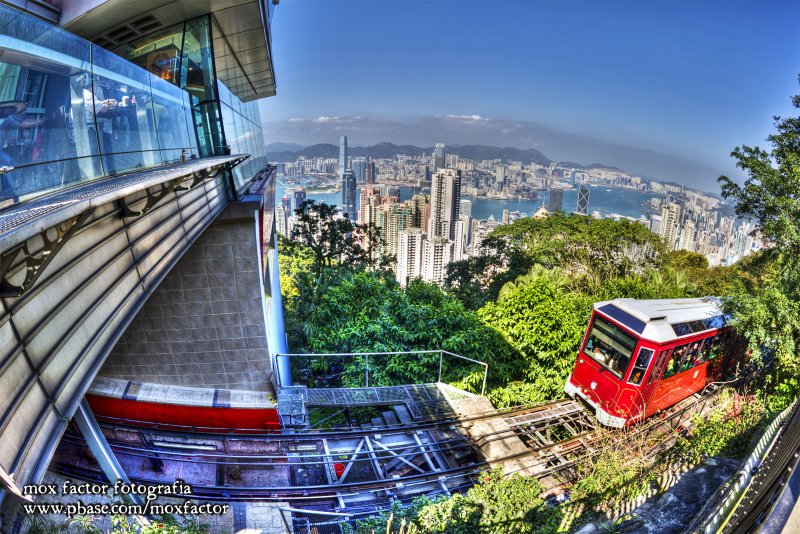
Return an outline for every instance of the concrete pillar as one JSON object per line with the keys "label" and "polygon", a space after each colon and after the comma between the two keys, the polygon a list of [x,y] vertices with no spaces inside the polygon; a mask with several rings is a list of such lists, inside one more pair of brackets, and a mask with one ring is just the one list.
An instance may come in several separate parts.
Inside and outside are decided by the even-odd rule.
{"label": "concrete pillar", "polygon": [[270,308],[269,313],[268,329],[270,342],[270,353],[276,361],[278,375],[281,386],[293,386],[289,356],[274,356],[288,353],[288,348],[284,320],[280,280],[280,275],[278,259],[279,254],[277,240],[273,238],[275,246],[268,256],[271,294],[269,304]]}

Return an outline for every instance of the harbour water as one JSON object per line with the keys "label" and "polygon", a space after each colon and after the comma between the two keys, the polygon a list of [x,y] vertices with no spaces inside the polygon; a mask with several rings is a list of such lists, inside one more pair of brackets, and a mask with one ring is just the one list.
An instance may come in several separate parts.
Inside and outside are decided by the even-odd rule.
{"label": "harbour water", "polygon": [[[604,217],[614,214],[636,218],[640,217],[648,211],[644,206],[651,198],[660,196],[653,193],[646,193],[625,189],[611,189],[603,187],[590,187],[590,195],[589,210],[590,214],[597,211]],[[462,197],[472,201],[472,217],[479,219],[488,219],[491,215],[497,220],[501,220],[504,208],[510,212],[519,211],[529,217],[543,205],[547,206],[549,192],[540,190],[538,200],[510,200]],[[328,193],[318,193],[308,194],[308,198],[321,202],[337,205],[342,205],[342,191]],[[578,193],[576,189],[564,191],[562,209],[566,212],[576,211]],[[408,200],[416,193],[429,193],[429,191],[408,187],[400,187],[400,201]],[[288,186],[279,183],[276,202],[287,193],[292,199],[295,186]],[[292,203],[292,209],[297,208]],[[356,200],[358,207],[358,196]]]}

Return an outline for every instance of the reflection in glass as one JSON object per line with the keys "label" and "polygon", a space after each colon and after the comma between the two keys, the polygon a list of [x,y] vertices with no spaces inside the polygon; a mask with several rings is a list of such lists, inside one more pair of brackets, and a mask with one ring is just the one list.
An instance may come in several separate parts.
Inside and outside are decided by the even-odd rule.
{"label": "reflection in glass", "polygon": [[[38,191],[54,189],[72,183],[92,179],[101,174],[95,157],[98,153],[97,139],[86,129],[84,103],[81,97],[83,86],[90,77],[90,52],[88,43],[52,25],[3,6],[0,10],[0,121],[0,166],[13,167],[13,171],[3,174],[0,180],[0,199],[23,197]],[[60,60],[53,60],[55,50]]]}

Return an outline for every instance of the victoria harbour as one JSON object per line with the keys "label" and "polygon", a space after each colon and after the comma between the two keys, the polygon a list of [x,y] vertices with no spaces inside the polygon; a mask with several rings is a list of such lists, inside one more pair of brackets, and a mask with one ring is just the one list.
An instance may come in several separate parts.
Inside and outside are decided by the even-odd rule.
{"label": "victoria harbour", "polygon": [[[616,216],[618,215],[638,219],[650,212],[646,205],[651,198],[664,198],[660,195],[619,188],[590,187],[590,212],[597,211],[603,217]],[[493,218],[500,221],[504,210],[519,212],[527,216],[535,213],[542,205],[547,206],[549,199],[549,191],[538,191],[539,198],[533,200],[521,199],[523,200],[477,198],[464,195],[462,198],[472,201],[472,217],[478,219]],[[308,198],[316,201],[339,206],[343,203],[341,190],[332,192],[307,192]],[[577,204],[578,191],[574,189],[564,190],[563,209],[568,212],[574,210]],[[399,191],[400,202],[410,199],[414,194],[430,193],[430,189],[400,186]],[[280,202],[281,196],[292,195],[297,186],[280,184],[277,187],[276,202]],[[360,197],[356,195],[356,207],[360,205]]]}

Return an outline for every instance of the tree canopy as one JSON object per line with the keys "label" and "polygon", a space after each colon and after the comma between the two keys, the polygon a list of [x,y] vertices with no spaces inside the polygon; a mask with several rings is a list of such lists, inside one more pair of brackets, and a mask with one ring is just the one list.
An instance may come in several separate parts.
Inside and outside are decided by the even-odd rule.
{"label": "tree canopy", "polygon": [[[746,265],[746,269],[752,276],[750,290],[743,288],[726,303],[734,316],[734,324],[749,339],[751,348],[757,352],[766,347],[775,352],[777,388],[783,404],[793,400],[800,391],[800,355],[797,350],[800,346],[800,117],[774,117],[777,132],[767,138],[769,149],[746,146],[736,147],[731,155],[737,160],[737,166],[748,173],[742,185],[725,176],[719,178],[723,196],[734,201],[737,215],[755,221],[759,234],[774,245]],[[792,98],[793,106],[800,109],[800,94]]]}

